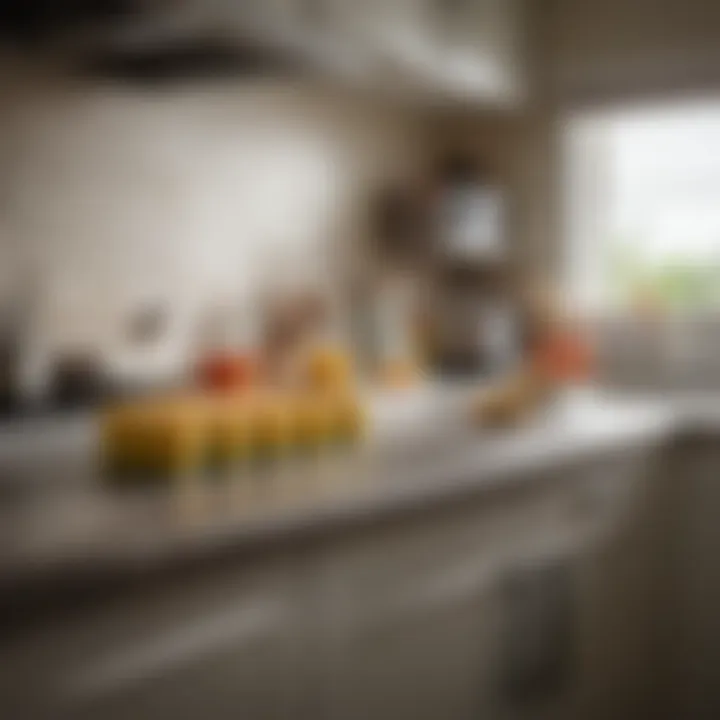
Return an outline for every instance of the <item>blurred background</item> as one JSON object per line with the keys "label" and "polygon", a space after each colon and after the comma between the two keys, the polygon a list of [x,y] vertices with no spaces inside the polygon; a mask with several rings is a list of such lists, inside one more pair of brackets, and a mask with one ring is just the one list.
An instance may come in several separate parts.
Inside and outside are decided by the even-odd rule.
{"label": "blurred background", "polygon": [[15,669],[0,684],[0,711],[11,717],[62,717],[435,718],[718,717],[720,657],[715,479],[720,469],[720,6],[709,0],[5,0],[0,5],[0,600],[10,642],[2,664]]}

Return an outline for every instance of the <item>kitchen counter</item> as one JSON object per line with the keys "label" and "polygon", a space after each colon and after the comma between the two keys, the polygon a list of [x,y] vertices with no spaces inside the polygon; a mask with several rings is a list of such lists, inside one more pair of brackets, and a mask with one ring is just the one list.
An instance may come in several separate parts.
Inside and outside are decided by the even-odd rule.
{"label": "kitchen counter", "polygon": [[[285,465],[278,474],[241,474],[199,482],[189,479],[152,492],[118,492],[103,482],[93,465],[93,421],[81,416],[62,426],[26,427],[0,448],[0,461],[24,471],[0,485],[0,614],[4,645],[0,703],[7,717],[195,718],[203,712],[219,717],[435,718],[526,717],[502,712],[514,709],[513,671],[499,642],[516,643],[504,630],[518,627],[540,641],[548,658],[572,636],[573,673],[555,664],[554,717],[651,717],[670,700],[658,692],[673,685],[675,658],[715,657],[715,634],[704,640],[717,608],[715,482],[720,455],[716,440],[720,416],[710,398],[624,398],[600,392],[569,392],[521,428],[499,432],[472,430],[461,423],[466,391],[441,388],[378,402],[378,436],[360,453]],[[700,661],[687,697],[714,696],[704,670],[714,664]],[[675,618],[699,618],[699,622],[673,636]]]}
{"label": "kitchen counter", "polygon": [[[384,443],[372,443],[366,448],[313,461],[290,462],[272,472],[237,471],[225,477],[179,480],[154,490],[121,490],[109,487],[97,473],[93,456],[94,428],[90,418],[76,418],[61,429],[39,429],[31,464],[26,464],[22,480],[3,485],[0,511],[0,583],[8,589],[43,579],[141,571],[194,558],[322,533],[473,494],[524,481],[527,470],[551,467],[582,458],[637,445],[660,443],[678,429],[682,415],[665,401],[625,399],[580,391],[557,400],[525,427],[500,432],[478,431],[464,426],[450,410],[446,392],[444,411],[428,396],[415,407],[413,433],[386,435]],[[391,415],[403,410],[400,401],[391,413],[386,399],[383,411],[388,427],[409,427]],[[31,441],[28,429],[1,448],[6,454]],[[47,453],[39,441],[44,431]]]}

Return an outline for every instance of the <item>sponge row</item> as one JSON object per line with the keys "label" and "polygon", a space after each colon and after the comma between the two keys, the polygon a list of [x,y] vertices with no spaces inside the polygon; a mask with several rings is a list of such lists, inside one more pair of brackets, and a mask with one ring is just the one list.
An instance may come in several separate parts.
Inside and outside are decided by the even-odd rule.
{"label": "sponge row", "polygon": [[364,433],[365,419],[360,400],[355,393],[324,394],[280,394],[236,395],[203,395],[141,400],[108,409],[103,416],[101,426],[103,466],[115,477],[136,475],[171,476],[231,465],[238,462],[281,457],[300,452],[316,452],[333,446],[357,443]]}

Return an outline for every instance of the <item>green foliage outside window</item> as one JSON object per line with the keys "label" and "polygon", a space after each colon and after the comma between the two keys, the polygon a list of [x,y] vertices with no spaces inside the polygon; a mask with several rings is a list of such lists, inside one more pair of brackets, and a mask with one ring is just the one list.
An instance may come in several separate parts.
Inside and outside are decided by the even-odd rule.
{"label": "green foliage outside window", "polygon": [[606,277],[611,302],[621,307],[635,304],[641,298],[645,300],[650,299],[658,305],[669,310],[698,310],[720,307],[720,260],[713,262],[704,262],[680,256],[667,258],[663,262],[649,261],[635,248],[639,247],[628,238],[623,238],[612,245],[607,257]]}

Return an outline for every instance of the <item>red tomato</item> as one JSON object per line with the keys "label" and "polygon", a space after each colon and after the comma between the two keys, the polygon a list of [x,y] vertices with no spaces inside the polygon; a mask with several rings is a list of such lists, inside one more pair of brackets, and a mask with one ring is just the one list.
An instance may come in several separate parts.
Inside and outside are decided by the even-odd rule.
{"label": "red tomato", "polygon": [[534,357],[534,363],[539,372],[545,377],[556,382],[570,382],[587,380],[592,372],[592,358],[589,346],[577,335],[566,333],[548,338],[539,344]]}
{"label": "red tomato", "polygon": [[255,377],[255,368],[251,360],[245,356],[228,354],[210,355],[201,361],[198,368],[198,378],[201,386],[213,390],[234,390],[247,388],[252,384]]}

